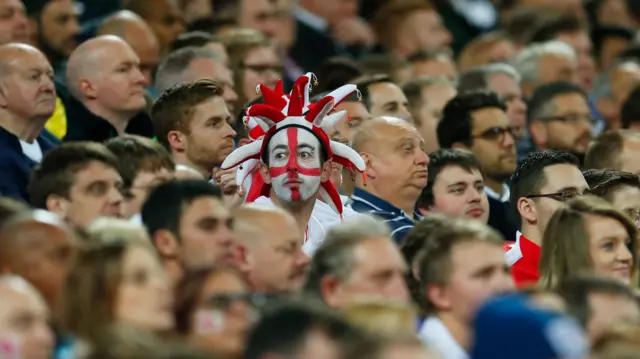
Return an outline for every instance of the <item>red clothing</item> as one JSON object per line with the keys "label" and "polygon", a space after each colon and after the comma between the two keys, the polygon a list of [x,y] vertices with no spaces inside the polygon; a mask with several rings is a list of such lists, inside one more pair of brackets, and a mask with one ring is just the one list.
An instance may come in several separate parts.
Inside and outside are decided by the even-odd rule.
{"label": "red clothing", "polygon": [[540,276],[538,267],[541,255],[541,247],[528,239],[519,232],[517,233],[517,241],[511,245],[505,245],[505,258],[511,267],[513,279],[517,287],[520,288],[536,284]]}

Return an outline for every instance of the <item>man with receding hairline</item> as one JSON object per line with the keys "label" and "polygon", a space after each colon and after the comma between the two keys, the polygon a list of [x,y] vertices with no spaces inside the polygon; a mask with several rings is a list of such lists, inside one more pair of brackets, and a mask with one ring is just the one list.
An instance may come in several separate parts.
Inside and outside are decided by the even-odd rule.
{"label": "man with receding hairline", "polygon": [[300,240],[303,234],[294,217],[284,209],[256,204],[249,204],[238,208],[233,214],[234,223],[233,232],[236,243],[235,253],[237,264],[254,291],[273,293],[296,290],[300,288],[305,278],[305,271],[310,259],[302,252]]}
{"label": "man with receding hairline", "polygon": [[[44,359],[51,358],[54,345],[54,336],[48,322],[50,318],[50,312],[38,291],[23,279],[12,275],[0,275],[0,337],[4,348],[1,353],[3,358],[15,358]],[[12,347],[8,348],[7,345],[11,339],[15,340]],[[14,350],[17,356],[11,356],[7,351]]]}
{"label": "man with receding hairline", "polygon": [[22,276],[35,287],[42,294],[50,309],[56,308],[59,293],[74,259],[78,244],[78,240],[68,226],[56,215],[50,212],[42,210],[35,210],[18,216],[7,221],[0,228],[0,274],[10,273]]}
{"label": "man with receding hairline", "polygon": [[3,175],[0,178],[0,195],[28,201],[27,186],[31,169],[40,162],[44,154],[54,147],[58,141],[47,131],[43,129],[50,116],[54,113],[56,102],[56,93],[53,81],[53,71],[46,57],[38,50],[30,45],[20,44],[10,44],[0,46],[0,170]]}
{"label": "man with receding hairline", "polygon": [[126,42],[117,36],[106,35],[94,38],[83,43],[70,56],[67,69],[67,84],[71,95],[66,105],[68,124],[68,130],[64,140],[69,141],[87,140],[100,142],[124,133],[134,134],[149,137],[153,137],[153,131],[149,116],[144,111],[146,104],[144,93],[145,79],[140,70],[140,59]]}
{"label": "man with receding hairline", "polygon": [[109,35],[115,35],[121,37],[134,51],[140,60],[139,68],[145,79],[144,86],[150,87],[153,83],[153,77],[154,71],[159,61],[160,53],[160,49],[158,39],[149,26],[140,16],[128,10],[124,10],[115,13],[104,19],[97,31],[96,36]]}
{"label": "man with receding hairline", "polygon": [[352,207],[357,212],[371,213],[383,218],[392,229],[392,236],[397,241],[401,241],[406,234],[413,226],[415,221],[423,217],[413,209],[415,204],[427,182],[429,158],[424,151],[425,145],[424,140],[413,126],[405,121],[395,117],[378,117],[366,122],[355,136],[353,140],[352,146],[362,157],[365,161],[366,167],[366,179],[356,178],[356,187],[352,198],[353,202]]}

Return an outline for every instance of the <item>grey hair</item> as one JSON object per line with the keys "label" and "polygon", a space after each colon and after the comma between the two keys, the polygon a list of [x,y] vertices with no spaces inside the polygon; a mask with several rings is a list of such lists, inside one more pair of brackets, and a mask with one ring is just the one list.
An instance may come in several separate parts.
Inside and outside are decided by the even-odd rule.
{"label": "grey hair", "polygon": [[614,71],[620,67],[627,64],[635,64],[640,66],[640,61],[630,58],[624,58],[615,62],[605,71],[600,73],[596,78],[594,82],[594,87],[591,94],[596,98],[610,98],[613,96],[611,80],[611,76]]}
{"label": "grey hair", "polygon": [[538,83],[540,70],[540,61],[543,57],[551,55],[563,57],[573,62],[577,62],[577,57],[574,49],[568,44],[562,41],[554,40],[548,42],[533,44],[527,47],[519,53],[515,60],[514,67],[520,75],[523,82],[534,83]]}
{"label": "grey hair", "polygon": [[222,58],[217,54],[209,49],[192,46],[189,46],[175,51],[169,54],[163,62],[159,66],[155,78],[155,89],[157,94],[161,94],[168,89],[176,85],[189,81],[190,72],[189,67],[194,60],[199,59],[209,59],[213,61],[222,63]]}
{"label": "grey hair", "polygon": [[355,217],[348,218],[342,223],[331,228],[327,233],[324,241],[315,253],[310,264],[308,276],[305,286],[305,290],[311,293],[321,293],[321,280],[327,276],[332,276],[343,282],[350,276],[354,266],[353,255],[353,249],[359,244],[372,239],[387,238],[391,242],[391,233],[389,228],[382,220],[371,215],[362,214]]}

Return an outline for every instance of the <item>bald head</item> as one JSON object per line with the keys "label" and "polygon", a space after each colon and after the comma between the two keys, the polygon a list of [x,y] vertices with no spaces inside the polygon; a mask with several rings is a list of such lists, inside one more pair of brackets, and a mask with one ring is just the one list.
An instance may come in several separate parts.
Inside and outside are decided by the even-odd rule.
{"label": "bald head", "polygon": [[246,245],[249,245],[261,242],[261,239],[268,237],[267,234],[281,233],[284,229],[290,235],[301,238],[300,230],[293,216],[286,211],[280,208],[254,204],[240,206],[233,214],[234,220],[234,235],[236,240]]}
{"label": "bald head", "polygon": [[381,143],[388,143],[390,135],[411,135],[420,136],[415,127],[406,121],[395,117],[381,116],[383,117],[375,117],[369,121],[366,121],[355,134],[352,144],[352,148],[358,152],[375,152],[374,150],[379,148]]}
{"label": "bald head", "polygon": [[123,52],[134,52],[131,48],[122,38],[112,35],[103,35],[91,39],[83,43],[75,49],[69,58],[67,65],[67,84],[72,95],[79,99],[85,97],[86,89],[80,83],[84,81],[90,81],[101,76],[103,72],[109,70],[105,65],[115,54],[119,54]]}
{"label": "bald head", "polygon": [[7,221],[0,229],[0,271],[21,275],[41,292],[50,305],[56,300],[59,289],[65,279],[68,268],[71,264],[77,244],[77,240],[74,234],[64,222],[56,215],[50,212],[42,210],[35,210],[18,216]]}
{"label": "bald head", "polygon": [[48,61],[42,52],[36,48],[30,45],[18,43],[11,43],[0,46],[0,76],[4,76],[13,72],[16,66],[22,64],[25,58],[33,58],[44,64],[48,67],[49,72],[53,72]]}

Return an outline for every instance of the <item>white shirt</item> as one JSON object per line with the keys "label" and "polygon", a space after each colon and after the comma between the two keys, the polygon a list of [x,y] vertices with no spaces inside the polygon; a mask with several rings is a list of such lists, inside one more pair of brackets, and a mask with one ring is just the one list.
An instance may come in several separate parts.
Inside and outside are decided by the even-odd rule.
{"label": "white shirt", "polygon": [[[305,231],[305,236],[302,248],[304,253],[311,257],[324,241],[327,231],[334,226],[342,222],[340,216],[328,205],[320,200],[316,200],[313,210]],[[341,196],[343,203],[343,218],[360,215],[349,207],[344,206],[345,197]],[[261,196],[254,201],[254,203],[267,206],[275,206],[272,200],[266,196]]]}
{"label": "white shirt", "polygon": [[419,331],[418,336],[421,341],[429,348],[436,352],[444,359],[469,359],[469,356],[463,348],[459,345],[441,320],[435,316],[429,316],[424,322]]}
{"label": "white shirt", "polygon": [[38,163],[42,162],[43,154],[41,147],[36,139],[32,144],[22,140],[19,140],[22,150],[23,154],[25,155],[33,161]]}
{"label": "white shirt", "polygon": [[510,189],[508,185],[507,184],[503,184],[503,186],[502,195],[500,195],[494,191],[490,188],[485,186],[484,189],[487,196],[495,200],[497,200],[504,203],[504,202],[508,202],[510,198]]}

